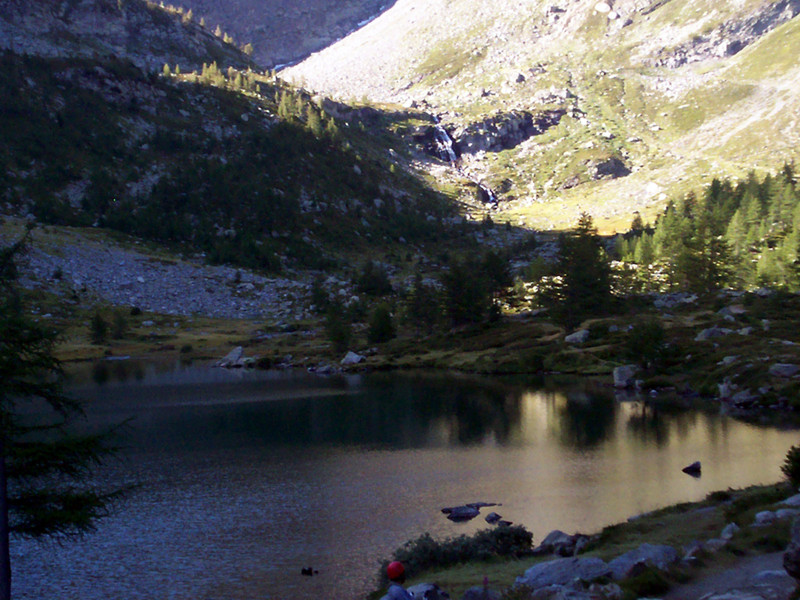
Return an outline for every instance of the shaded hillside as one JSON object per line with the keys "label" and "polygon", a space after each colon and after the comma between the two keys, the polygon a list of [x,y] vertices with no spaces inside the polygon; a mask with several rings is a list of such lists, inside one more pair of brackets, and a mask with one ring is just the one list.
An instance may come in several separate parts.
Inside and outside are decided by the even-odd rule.
{"label": "shaded hillside", "polygon": [[443,239],[454,208],[441,197],[425,189],[419,180],[388,161],[385,143],[366,133],[361,118],[368,118],[372,128],[391,116],[353,111],[348,121],[331,118],[306,96],[250,73],[207,67],[202,73],[180,76],[147,74],[129,63],[111,59],[45,59],[5,54],[0,57],[0,197],[6,214],[32,214],[45,222],[110,228],[206,254],[211,260],[271,270],[292,266],[317,267],[333,265],[351,255],[362,256],[365,248],[378,249]]}
{"label": "shaded hillside", "polygon": [[270,67],[294,62],[324,48],[339,39],[344,37],[393,3],[389,0],[300,0],[292,2],[276,0],[183,0],[180,4],[193,10],[196,16],[204,18],[208,27],[214,28],[218,23],[240,43],[252,43],[254,50],[253,57],[261,66]]}
{"label": "shaded hillside", "polygon": [[88,58],[111,55],[125,58],[146,70],[160,69],[164,63],[179,64],[186,70],[197,69],[205,62],[216,62],[220,65],[245,68],[256,64],[239,49],[219,38],[192,19],[192,15],[176,9],[169,10],[155,2],[147,0],[72,0],[57,3],[45,0],[0,0],[0,49],[12,50],[17,53],[53,57],[77,57]]}
{"label": "shaded hillside", "polygon": [[[654,217],[668,199],[720,175],[743,176],[752,167],[774,170],[799,155],[800,67],[792,57],[800,55],[800,2],[794,0],[729,2],[624,0],[597,2],[525,2],[450,0],[401,0],[373,22],[332,47],[286,72],[285,77],[327,94],[415,105],[439,116],[453,139],[465,172],[499,192],[501,218],[539,228],[557,228],[573,224],[582,210],[589,210],[603,231],[626,228],[635,209]],[[525,124],[560,110],[564,116],[548,128],[530,128]]]}

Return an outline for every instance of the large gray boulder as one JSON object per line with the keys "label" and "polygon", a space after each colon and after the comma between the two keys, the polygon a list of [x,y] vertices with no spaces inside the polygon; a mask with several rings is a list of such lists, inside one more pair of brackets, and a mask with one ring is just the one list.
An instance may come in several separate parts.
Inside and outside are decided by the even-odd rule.
{"label": "large gray boulder", "polygon": [[611,575],[611,568],[602,560],[595,557],[588,558],[562,558],[538,564],[530,568],[521,576],[516,579],[516,585],[524,585],[534,589],[555,585],[561,586],[572,584],[575,580],[589,582]]}
{"label": "large gray boulder", "polygon": [[241,367],[244,353],[242,346],[238,346],[232,350],[223,358],[216,363],[216,366],[226,368],[234,368]]}
{"label": "large gray boulder", "polygon": [[635,382],[634,377],[638,370],[637,365],[624,365],[619,367],[614,368],[613,373],[614,384],[615,388],[628,388],[633,387]]}
{"label": "large gray boulder", "polygon": [[345,356],[340,362],[340,364],[346,366],[359,364],[365,360],[365,357],[349,350]]}
{"label": "large gray boulder", "polygon": [[564,339],[565,343],[576,344],[582,344],[588,341],[590,334],[589,330],[582,329],[568,335]]}
{"label": "large gray boulder", "polygon": [[624,554],[611,561],[608,565],[614,579],[619,580],[626,578],[638,566],[643,564],[648,565],[660,570],[665,570],[671,565],[680,559],[680,554],[676,549],[670,546],[662,545],[655,545],[646,543],[633,550]]}
{"label": "large gray boulder", "polygon": [[550,553],[566,557],[573,556],[579,552],[589,541],[589,537],[581,534],[570,535],[560,530],[552,530],[544,539],[541,544],[534,549],[534,554],[545,554]]}

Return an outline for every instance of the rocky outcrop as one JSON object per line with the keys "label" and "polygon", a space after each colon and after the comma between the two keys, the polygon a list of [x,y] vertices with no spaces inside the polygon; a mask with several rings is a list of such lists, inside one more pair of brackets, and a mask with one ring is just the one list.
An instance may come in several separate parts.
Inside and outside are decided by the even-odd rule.
{"label": "rocky outcrop", "polygon": [[800,0],[781,0],[772,4],[765,5],[763,9],[747,17],[726,22],[707,34],[695,36],[691,40],[672,49],[665,49],[651,62],[652,66],[665,66],[671,68],[677,68],[684,65],[714,58],[722,58],[734,55],[773,29],[791,19],[800,12]]}
{"label": "rocky outcrop", "polygon": [[457,129],[453,132],[453,137],[461,155],[478,153],[483,151],[496,152],[513,148],[532,137],[540,135],[552,127],[556,126],[567,112],[563,108],[535,113],[520,111],[514,111],[500,114],[489,117],[480,122],[471,124],[465,127]]}

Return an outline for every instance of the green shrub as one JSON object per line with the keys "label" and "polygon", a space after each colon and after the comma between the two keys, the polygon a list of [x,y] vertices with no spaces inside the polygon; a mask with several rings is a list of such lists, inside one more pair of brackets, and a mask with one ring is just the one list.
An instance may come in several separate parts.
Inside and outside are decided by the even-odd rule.
{"label": "green shrub", "polygon": [[792,446],[787,453],[785,460],[781,468],[782,473],[786,476],[790,483],[796,488],[800,483],[800,446]]}
{"label": "green shrub", "polygon": [[368,339],[369,343],[384,343],[395,337],[395,329],[392,321],[392,317],[390,307],[385,303],[381,303],[374,309],[369,322]]}
{"label": "green shrub", "polygon": [[352,328],[351,323],[345,320],[342,315],[342,306],[331,306],[328,311],[325,323],[325,329],[329,340],[332,344],[336,352],[342,352],[347,350],[352,338]]}
{"label": "green shrub", "polygon": [[90,337],[93,343],[98,344],[104,343],[107,339],[108,335],[109,325],[98,311],[95,311],[90,321]]}
{"label": "green shrub", "polygon": [[[403,563],[410,578],[426,570],[449,567],[457,564],[474,561],[485,561],[497,556],[519,557],[529,553],[532,547],[533,535],[524,526],[514,525],[482,530],[471,536],[464,535],[437,541],[428,533],[408,542],[403,546],[395,551],[392,559]],[[381,582],[386,583],[385,567],[391,561],[385,561],[381,569]]]}
{"label": "green shrub", "polygon": [[124,315],[121,311],[118,310],[114,312],[113,319],[111,326],[111,335],[113,339],[123,339],[127,333],[128,327],[127,321]]}

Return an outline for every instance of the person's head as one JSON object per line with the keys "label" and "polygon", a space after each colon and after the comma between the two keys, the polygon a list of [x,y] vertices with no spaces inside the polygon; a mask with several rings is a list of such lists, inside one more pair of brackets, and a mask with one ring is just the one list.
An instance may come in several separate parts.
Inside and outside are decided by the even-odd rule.
{"label": "person's head", "polygon": [[387,567],[387,576],[389,580],[393,582],[402,584],[405,580],[405,569],[402,563],[398,561],[392,561]]}

